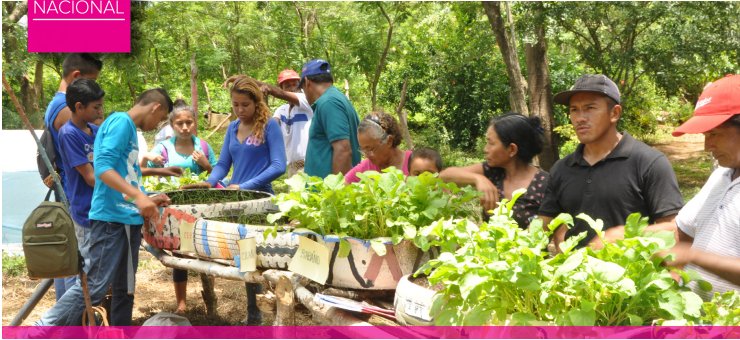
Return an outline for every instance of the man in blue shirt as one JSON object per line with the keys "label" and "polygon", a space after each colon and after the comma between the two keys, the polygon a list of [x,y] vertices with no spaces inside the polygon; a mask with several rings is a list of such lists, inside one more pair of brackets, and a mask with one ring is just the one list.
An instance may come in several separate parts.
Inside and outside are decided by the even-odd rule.
{"label": "man in blue shirt", "polygon": [[359,144],[357,134],[359,119],[356,111],[350,102],[333,84],[333,79],[330,65],[326,60],[315,59],[306,63],[303,68],[299,85],[303,90],[314,114],[310,128],[304,171],[311,176],[325,177],[331,174],[341,173],[346,174],[349,170],[360,162]]}
{"label": "man in blue shirt", "polygon": [[[138,144],[136,131],[137,127],[147,132],[155,129],[171,110],[173,103],[166,91],[161,89],[147,90],[139,96],[134,107],[127,112],[115,112],[108,117],[98,130],[94,145],[95,183],[89,216],[91,225],[89,240],[90,269],[86,272],[91,301],[94,305],[100,303],[111,284],[113,293],[110,319],[111,325],[127,326],[131,323],[135,284],[135,273],[138,263],[138,252],[141,242],[141,228],[145,218],[157,218],[159,214],[157,207],[169,204],[169,199],[163,195],[151,198],[140,190],[141,173],[138,162]],[[80,325],[84,304],[80,285],[76,284],[35,324],[45,326]]]}

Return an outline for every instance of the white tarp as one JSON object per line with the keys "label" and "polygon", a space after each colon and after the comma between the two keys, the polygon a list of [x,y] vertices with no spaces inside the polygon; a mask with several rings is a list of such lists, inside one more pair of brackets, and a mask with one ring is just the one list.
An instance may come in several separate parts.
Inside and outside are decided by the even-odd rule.
{"label": "white tarp", "polygon": [[[37,146],[29,130],[0,130],[0,145],[2,145],[4,157],[2,164],[0,165],[2,172],[37,171],[36,159],[37,151]],[[36,130],[36,134],[40,138],[43,130]]]}

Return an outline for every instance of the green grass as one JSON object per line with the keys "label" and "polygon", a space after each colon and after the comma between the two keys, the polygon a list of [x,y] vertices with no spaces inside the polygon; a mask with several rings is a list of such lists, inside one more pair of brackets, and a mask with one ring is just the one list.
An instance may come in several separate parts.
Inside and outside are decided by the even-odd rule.
{"label": "green grass", "polygon": [[2,270],[3,276],[14,277],[26,275],[27,271],[25,260],[24,256],[18,255],[10,255],[3,251],[2,254]]}
{"label": "green grass", "polygon": [[700,157],[677,161],[673,161],[672,164],[674,171],[676,175],[680,190],[685,202],[687,202],[697,194],[708,178],[713,169],[713,161],[712,157],[706,154],[702,154]]}

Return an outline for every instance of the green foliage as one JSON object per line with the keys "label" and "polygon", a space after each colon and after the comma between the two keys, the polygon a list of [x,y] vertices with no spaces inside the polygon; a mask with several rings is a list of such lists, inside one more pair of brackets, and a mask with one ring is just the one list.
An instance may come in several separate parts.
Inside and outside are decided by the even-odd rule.
{"label": "green foliage", "polygon": [[2,254],[2,270],[3,276],[14,277],[25,275],[27,272],[25,260],[24,256],[18,255],[10,255],[3,251]]}
{"label": "green foliage", "polygon": [[740,325],[740,293],[737,291],[728,291],[721,294],[716,292],[711,302],[703,302],[702,308],[703,312],[702,321],[703,324],[707,324],[721,326],[735,326]]}
{"label": "green foliage", "polygon": [[[545,232],[540,221],[536,221],[525,230],[521,229],[511,217],[511,205],[525,190],[514,193],[513,201],[503,200],[489,222],[477,226],[468,220],[449,220],[436,222],[420,230],[421,234],[428,237],[428,244],[442,248],[439,258],[430,261],[418,271],[427,274],[430,284],[444,287],[436,296],[431,312],[437,325],[561,325],[574,326],[637,325],[650,324],[655,320],[690,320],[698,322],[701,315],[701,299],[686,287],[675,282],[668,270],[661,265],[662,259],[656,254],[673,246],[675,241],[671,232],[646,232],[647,220],[634,213],[628,218],[625,228],[625,239],[605,245],[600,251],[587,248],[575,249],[575,245],[585,236],[585,232],[563,243],[559,254],[552,256],[545,251],[551,231]],[[581,214],[577,217],[584,220],[603,238],[602,222]],[[551,223],[549,230],[562,223],[572,225],[572,218],[564,214]]]}
{"label": "green foliage", "polygon": [[672,166],[677,178],[678,183],[680,183],[680,189],[685,202],[687,202],[697,194],[713,171],[713,158],[707,154],[703,154],[697,158],[677,160],[672,161]]}
{"label": "green foliage", "polygon": [[[477,205],[467,204],[475,201],[479,195],[475,190],[468,187],[460,189],[453,183],[445,183],[434,175],[427,173],[417,176],[405,177],[401,171],[392,167],[381,172],[370,171],[358,174],[360,181],[346,186],[342,174],[330,175],[323,179],[300,173],[285,181],[290,188],[290,192],[277,195],[275,201],[280,211],[267,217],[270,222],[286,217],[299,223],[298,227],[314,231],[323,235],[336,235],[340,237],[353,237],[363,239],[372,239],[381,237],[390,238],[395,244],[404,239],[414,240],[422,244],[422,250],[427,248],[423,244],[426,239],[418,234],[418,228],[441,218],[476,216],[478,212]],[[379,254],[384,254],[385,247],[381,247]]]}
{"label": "green foliage", "polygon": [[[336,86],[347,91],[361,117],[373,109],[371,101],[375,75],[379,69],[376,107],[395,112],[405,80],[408,84],[405,108],[412,134],[443,137],[444,144],[433,138],[426,144],[451,155],[452,164],[477,146],[490,118],[510,110],[507,72],[481,4],[473,2],[367,3],[359,2],[132,2],[132,53],[101,55],[105,65],[98,81],[106,91],[105,111],[127,111],[140,91],[159,85],[190,103],[190,59],[194,54],[198,69],[199,113],[210,109],[227,114],[231,109],[228,91],[221,87],[225,77],[243,73],[273,84],[277,74],[284,68],[300,69],[305,60],[320,57],[331,61]],[[540,4],[511,3],[512,20],[523,73],[527,71],[525,45],[532,42],[534,25],[546,25],[550,79],[553,93],[568,89],[581,74],[601,72],[615,79],[622,90],[626,108],[621,127],[638,137],[651,134],[657,112],[668,111],[671,123],[683,120],[706,83],[725,74],[740,72],[738,20],[740,4],[732,2],[687,3],[679,2],[620,2],[566,3],[549,2]],[[27,110],[32,122],[40,128],[44,107],[58,87],[63,54],[30,54],[26,52],[26,28],[8,18],[17,2],[3,2],[3,71],[20,97],[30,97],[29,86],[21,87],[24,79],[33,86],[37,62],[41,62],[41,95],[37,99],[38,110]],[[3,96],[3,128],[21,128],[20,121],[7,96]],[[556,127],[569,124],[562,106],[555,106]],[[380,63],[390,25],[392,21],[392,34],[385,62]],[[269,104],[273,109],[284,102],[270,98]],[[544,16],[533,16],[540,5]]]}
{"label": "green foliage", "polygon": [[143,187],[149,192],[163,192],[180,190],[181,187],[185,185],[204,182],[208,177],[208,173],[204,171],[199,174],[193,174],[189,168],[184,170],[182,175],[178,177],[173,176],[169,177],[148,176],[143,178]]}

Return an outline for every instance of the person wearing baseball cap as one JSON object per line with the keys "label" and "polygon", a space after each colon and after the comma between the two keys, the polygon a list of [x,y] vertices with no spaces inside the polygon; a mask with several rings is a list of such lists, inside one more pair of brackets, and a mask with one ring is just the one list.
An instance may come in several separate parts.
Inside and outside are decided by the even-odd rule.
{"label": "person wearing baseball cap", "polygon": [[361,161],[357,132],[359,118],[357,112],[346,96],[333,86],[333,78],[330,64],[326,61],[321,59],[314,59],[305,63],[301,72],[299,85],[303,90],[313,110],[314,114],[309,130],[309,138],[306,152],[305,171],[308,175],[324,178],[330,174],[346,173]]}
{"label": "person wearing baseball cap", "polygon": [[258,82],[263,93],[282,99],[288,102],[275,110],[273,117],[280,125],[285,145],[287,164],[287,172],[289,178],[298,172],[303,170],[308,142],[308,134],[311,121],[313,117],[313,111],[304,93],[302,93],[298,85],[300,80],[299,74],[295,71],[291,69],[285,69],[279,73],[277,80],[278,87],[266,83]]}
{"label": "person wearing baseball cap", "polygon": [[668,266],[697,271],[703,279],[712,284],[712,291],[702,291],[696,282],[691,282],[690,287],[705,300],[710,300],[715,292],[721,293],[733,290],[740,291],[740,75],[731,75],[707,85],[698,100],[693,116],[673,132],[674,137],[687,133],[703,133],[705,137],[705,150],[711,152],[719,164],[700,191],[681,210],[675,220],[679,242],[670,252],[675,256],[666,262]]}
{"label": "person wearing baseball cap", "polygon": [[550,172],[550,179],[539,213],[546,227],[559,213],[567,213],[573,216],[583,213],[604,222],[604,240],[584,221],[577,219],[571,229],[561,225],[552,236],[555,249],[559,251],[559,244],[567,238],[587,231],[587,236],[579,242],[578,247],[589,245],[595,248],[603,247],[603,242],[623,238],[626,219],[631,214],[637,212],[649,218],[651,229],[670,229],[673,221],[683,204],[675,174],[667,158],[660,152],[635,139],[627,133],[617,131],[617,124],[622,112],[620,91],[615,83],[604,75],[584,75],[578,79],[570,90],[559,93],[554,97],[555,103],[567,106],[570,120],[580,143],[575,151],[555,163]]}

